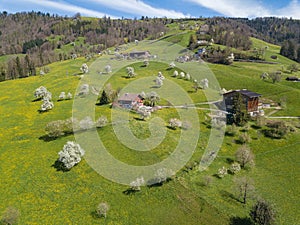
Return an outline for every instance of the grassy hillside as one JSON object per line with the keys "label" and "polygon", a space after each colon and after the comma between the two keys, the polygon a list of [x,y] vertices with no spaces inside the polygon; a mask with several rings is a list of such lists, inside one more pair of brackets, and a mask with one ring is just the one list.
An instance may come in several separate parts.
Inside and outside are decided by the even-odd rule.
{"label": "grassy hillside", "polygon": [[[93,170],[84,160],[68,172],[57,171],[53,166],[58,157],[58,153],[66,142],[75,138],[71,135],[50,141],[45,138],[45,126],[48,122],[71,117],[73,100],[57,102],[59,92],[70,92],[74,94],[80,77],[72,75],[79,72],[79,67],[86,61],[80,58],[49,65],[50,73],[44,76],[38,76],[0,83],[0,113],[2,117],[0,129],[0,156],[1,160],[0,169],[1,188],[0,195],[0,213],[10,205],[19,209],[21,213],[19,224],[173,224],[246,224],[248,213],[255,200],[250,200],[246,207],[234,198],[234,175],[227,175],[223,180],[213,176],[223,166],[229,167],[229,162],[234,159],[235,150],[241,146],[235,141],[239,136],[226,136],[217,158],[207,170],[201,173],[196,169],[179,172],[173,180],[159,187],[143,187],[141,192],[131,195],[127,195],[123,193],[128,187],[105,179]],[[280,140],[274,140],[263,136],[260,129],[250,129],[249,134],[252,140],[249,145],[255,154],[256,167],[249,171],[242,171],[238,176],[245,175],[254,178],[257,195],[262,196],[276,205],[278,216],[278,224],[296,224],[300,221],[298,204],[300,196],[298,166],[300,162],[299,147],[300,134],[299,129]],[[287,107],[273,115],[299,116],[300,103],[297,97],[300,91],[300,83],[292,83],[285,81],[274,84],[259,79],[261,72],[279,70],[291,62],[280,56],[276,65],[235,62],[229,66],[208,64],[222,87],[229,89],[237,89],[246,88],[262,94],[266,98],[276,101],[285,96],[287,100]],[[179,131],[168,131],[167,138],[158,148],[148,154],[140,154],[122,145],[114,135],[111,125],[99,130],[99,135],[110,148],[109,151],[120,160],[133,164],[152,163],[165,158],[178,138]],[[202,92],[192,93],[190,82],[170,77],[173,71],[166,71],[167,65],[151,62],[148,68],[141,67],[141,63],[133,64],[138,75],[135,79],[151,77],[159,71],[163,71],[164,75],[178,84],[195,100],[201,101],[205,100]],[[38,113],[41,102],[34,100],[33,94],[35,89],[41,85],[46,86],[53,96],[55,107],[47,113]],[[205,120],[206,112],[199,110],[201,136],[194,155],[190,163],[200,158],[207,143],[209,129]],[[136,136],[141,138],[149,135],[148,122],[134,120],[135,115],[131,115],[131,126]],[[114,74],[108,82],[115,88],[123,87],[132,81],[123,77],[125,73],[125,68]],[[100,202],[107,202],[110,206],[107,218],[95,218],[94,211]],[[175,114],[172,110],[165,109],[155,114],[166,121]],[[109,115],[110,110],[109,106],[96,106],[96,116]],[[212,176],[212,186],[203,186],[203,178],[207,175]],[[278,54],[278,47],[270,45],[266,54]],[[255,40],[256,46],[267,44]],[[290,121],[294,123],[299,125],[299,121]]]}

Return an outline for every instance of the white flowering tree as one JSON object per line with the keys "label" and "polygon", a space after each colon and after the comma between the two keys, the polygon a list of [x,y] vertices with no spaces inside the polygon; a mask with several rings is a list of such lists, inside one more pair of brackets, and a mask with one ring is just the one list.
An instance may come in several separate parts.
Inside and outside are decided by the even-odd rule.
{"label": "white flowering tree", "polygon": [[141,117],[143,120],[147,118],[151,117],[151,107],[144,106],[140,106],[137,110],[137,113],[141,115]]}
{"label": "white flowering tree", "polygon": [[42,103],[40,111],[41,110],[42,111],[46,111],[51,110],[54,106],[53,102],[51,102],[48,98],[44,98],[46,99],[43,99],[43,103]]}
{"label": "white flowering tree", "polygon": [[218,170],[218,176],[219,178],[223,178],[224,176],[228,174],[228,172],[226,171],[228,171],[226,167],[223,166],[223,167]]}
{"label": "white flowering tree", "polygon": [[95,124],[97,128],[101,128],[107,125],[108,121],[108,120],[106,116],[102,116],[100,117],[99,117]]}
{"label": "white flowering tree", "polygon": [[63,164],[66,169],[70,170],[70,169],[81,161],[81,157],[85,154],[84,150],[80,147],[80,145],[74,142],[70,141],[68,141],[64,146],[62,150],[58,153],[59,157],[58,161],[59,161]]}
{"label": "white flowering tree", "polygon": [[158,76],[155,80],[155,83],[157,87],[161,87],[163,84],[163,79],[162,79],[159,77]]}
{"label": "white flowering tree", "polygon": [[172,61],[169,65],[169,68],[172,69],[176,67],[175,63],[173,62]]}
{"label": "white flowering tree", "polygon": [[161,184],[165,182],[173,176],[175,175],[174,171],[170,169],[165,168],[161,168],[159,169],[155,172],[155,174],[154,183]]}
{"label": "white flowering tree", "polygon": [[184,72],[180,72],[179,76],[181,77],[179,78],[183,78],[181,79],[185,78],[185,73]]}
{"label": "white flowering tree", "polygon": [[84,95],[82,96],[87,95],[89,94],[89,85],[88,84],[84,84],[80,86],[80,89],[78,95]]}
{"label": "white flowering tree", "polygon": [[59,100],[64,100],[66,97],[65,92],[61,92],[59,96]]}
{"label": "white flowering tree", "polygon": [[173,73],[173,77],[178,77],[179,74],[177,70],[176,69]]}
{"label": "white flowering tree", "polygon": [[86,73],[88,73],[89,69],[86,63],[84,63],[83,65],[82,63],[81,69],[80,67],[81,72],[85,74]]}
{"label": "white flowering tree", "polygon": [[185,80],[190,80],[191,78],[190,74],[188,72],[185,77],[187,79]]}
{"label": "white flowering tree", "polygon": [[231,174],[235,174],[239,172],[241,169],[241,167],[239,163],[237,162],[233,162],[235,163],[232,163],[229,169],[229,170]]}
{"label": "white flowering tree", "polygon": [[46,97],[50,98],[50,101],[52,96],[50,92],[48,92],[47,88],[43,86],[40,86],[40,87],[36,89],[34,93],[34,97],[38,99],[42,99]]}
{"label": "white flowering tree", "polygon": [[144,185],[145,182],[143,177],[139,177],[141,178],[138,178],[130,183],[130,189],[133,191],[139,191],[142,189],[140,188],[143,184]]}
{"label": "white flowering tree", "polygon": [[203,89],[207,89],[209,86],[209,82],[207,78],[205,78],[201,80],[201,84]]}
{"label": "white flowering tree", "polygon": [[68,100],[72,99],[73,96],[72,95],[69,91],[66,97],[67,101]]}
{"label": "white flowering tree", "polygon": [[130,78],[137,76],[136,75],[133,67],[127,67],[126,69],[127,73],[127,77]]}
{"label": "white flowering tree", "polygon": [[169,121],[169,127],[175,130],[178,126],[178,128],[182,127],[182,121],[178,120],[180,119],[175,118],[171,118]]}
{"label": "white flowering tree", "polygon": [[106,65],[105,68],[105,73],[111,73],[112,71],[112,67],[110,65]]}
{"label": "white flowering tree", "polygon": [[94,124],[93,119],[92,121],[91,117],[88,116],[86,117],[79,122],[79,125],[82,130],[88,130],[92,128],[93,128]]}
{"label": "white flowering tree", "polygon": [[106,218],[108,210],[109,210],[109,205],[105,202],[100,203],[97,207],[96,212],[96,213],[98,217],[102,217]]}

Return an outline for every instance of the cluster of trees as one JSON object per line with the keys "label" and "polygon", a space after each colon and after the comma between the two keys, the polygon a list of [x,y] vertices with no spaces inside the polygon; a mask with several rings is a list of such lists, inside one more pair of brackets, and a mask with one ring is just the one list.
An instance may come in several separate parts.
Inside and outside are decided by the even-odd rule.
{"label": "cluster of trees", "polygon": [[196,37],[190,39],[190,47],[195,46],[195,41],[198,40],[214,41],[214,43],[224,45],[228,47],[244,50],[249,50],[252,44],[249,38],[252,32],[249,26],[240,22],[240,21],[228,18],[215,17],[213,18],[208,18],[205,22],[208,26],[208,28],[205,32],[201,32],[201,27],[200,27]]}
{"label": "cluster of trees", "polygon": [[108,118],[104,116],[100,116],[95,122],[91,119],[92,118],[87,116],[81,120],[79,120],[76,118],[71,117],[71,118],[64,120],[62,120],[52,121],[47,124],[45,128],[46,135],[51,138],[55,138],[74,133],[75,132],[82,130],[82,131],[87,130],[88,130],[94,127],[98,128],[102,128],[108,124]]}
{"label": "cluster of trees", "polygon": [[41,106],[41,107],[40,111],[44,112],[45,111],[51,110],[54,106],[54,103],[52,101],[52,96],[51,92],[48,91],[44,86],[40,86],[40,87],[36,89],[34,93],[34,98],[35,96],[36,100],[42,100],[43,102]]}
{"label": "cluster of trees", "polygon": [[[3,11],[0,15],[0,55],[17,54],[25,53],[30,60],[29,64],[27,59],[26,67],[22,62],[18,63],[17,61],[23,61],[22,57],[14,58],[8,63],[0,64],[0,81],[3,80],[13,79],[21,77],[35,75],[35,67],[39,67],[57,61],[70,59],[73,54],[82,55],[86,55],[92,53],[98,53],[106,48],[148,38],[153,39],[159,37],[160,34],[166,30],[165,24],[170,23],[170,20],[164,18],[160,19],[158,18],[143,20],[137,20],[123,19],[113,20],[108,17],[99,19],[87,20],[78,16],[73,18],[36,12],[9,14]],[[68,52],[58,52],[54,50],[60,49],[67,44],[72,44],[72,49]],[[79,37],[84,37],[84,43],[79,45],[74,44]],[[58,36],[60,38],[52,38]]]}
{"label": "cluster of trees", "polygon": [[280,51],[280,54],[286,57],[295,61],[300,62],[300,37],[299,39],[299,43],[298,43],[295,41],[291,40],[287,40],[282,43]]}

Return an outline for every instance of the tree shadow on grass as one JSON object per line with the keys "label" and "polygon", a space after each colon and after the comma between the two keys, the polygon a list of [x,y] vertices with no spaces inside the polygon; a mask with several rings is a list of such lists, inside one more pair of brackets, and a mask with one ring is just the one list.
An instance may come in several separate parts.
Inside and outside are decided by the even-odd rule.
{"label": "tree shadow on grass", "polygon": [[138,192],[140,192],[138,190],[134,190],[130,188],[126,189],[125,191],[121,192],[126,195],[133,195],[137,193]]}
{"label": "tree shadow on grass", "polygon": [[58,171],[66,172],[70,171],[70,170],[66,168],[62,162],[57,159],[51,167],[53,167]]}
{"label": "tree shadow on grass", "polygon": [[75,133],[71,132],[67,132],[69,133],[66,133],[57,137],[51,137],[47,135],[40,136],[39,139],[39,140],[43,140],[45,142],[50,142],[58,139],[62,137],[66,137]]}
{"label": "tree shadow on grass", "polygon": [[35,99],[34,99],[30,102],[37,102],[42,100],[42,98],[37,98]]}
{"label": "tree shadow on grass", "polygon": [[242,201],[231,193],[227,191],[222,190],[218,193],[220,193],[220,195],[228,201],[230,201],[234,200],[234,201],[242,203]]}
{"label": "tree shadow on grass", "polygon": [[56,137],[50,137],[47,135],[42,135],[44,136],[41,136],[40,135],[39,140],[43,140],[45,142],[49,142],[53,141],[57,139]]}
{"label": "tree shadow on grass", "polygon": [[230,224],[228,225],[253,225],[252,220],[251,222],[250,218],[245,217],[245,218],[236,217],[232,217],[231,219],[230,217]]}
{"label": "tree shadow on grass", "polygon": [[232,164],[234,161],[234,160],[228,157],[227,156],[226,161],[228,164]]}
{"label": "tree shadow on grass", "polygon": [[138,117],[134,117],[135,120],[140,121],[144,121],[145,123],[145,119],[140,118]]}

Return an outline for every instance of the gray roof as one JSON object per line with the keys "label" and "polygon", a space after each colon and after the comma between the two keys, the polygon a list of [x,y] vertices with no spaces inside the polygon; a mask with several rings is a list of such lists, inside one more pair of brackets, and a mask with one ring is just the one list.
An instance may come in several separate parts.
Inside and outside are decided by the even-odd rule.
{"label": "gray roof", "polygon": [[139,94],[127,93],[123,94],[119,99],[118,97],[118,101],[135,101],[140,98]]}
{"label": "gray roof", "polygon": [[256,97],[260,97],[261,95],[261,94],[247,90],[248,89],[244,89],[240,90],[235,90],[228,92],[224,93],[224,95],[226,95],[230,93],[237,92],[241,93],[241,94],[246,96],[250,98]]}

